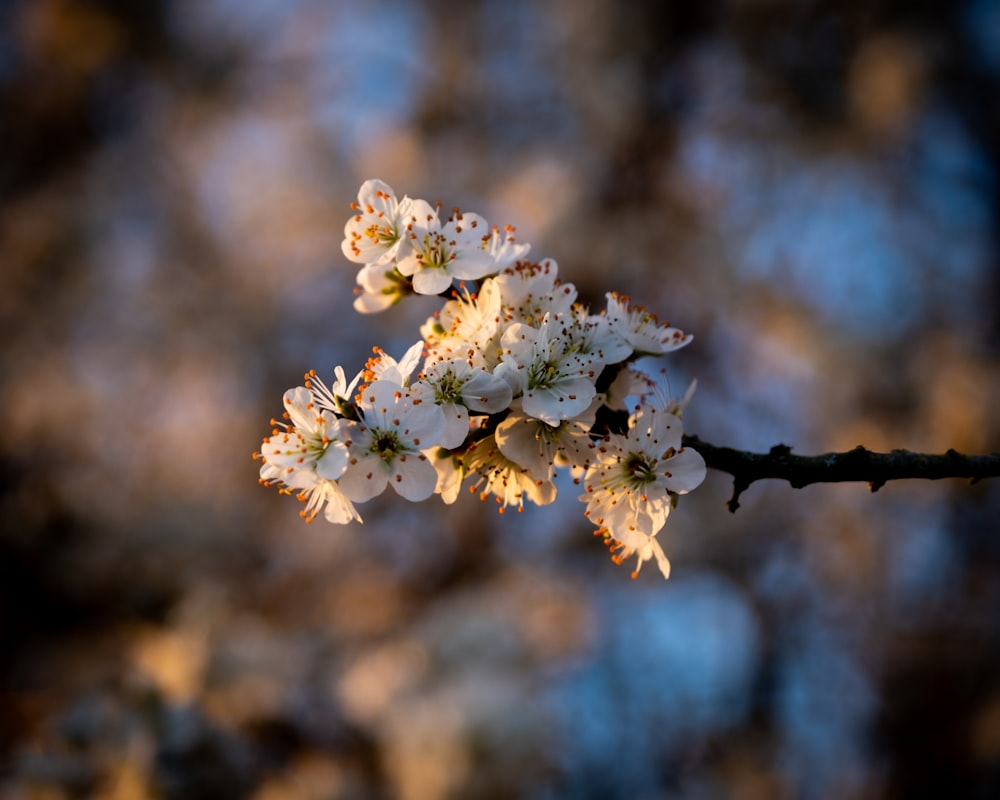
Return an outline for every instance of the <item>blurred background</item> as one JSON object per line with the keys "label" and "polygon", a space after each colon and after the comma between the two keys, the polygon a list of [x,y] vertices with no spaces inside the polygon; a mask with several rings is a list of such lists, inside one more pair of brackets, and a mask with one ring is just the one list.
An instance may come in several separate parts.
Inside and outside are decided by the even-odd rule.
{"label": "blurred background", "polygon": [[674,393],[699,380],[685,428],[713,443],[760,451],[782,441],[801,454],[851,448],[1000,451],[1000,204],[1000,1],[739,0],[704,2],[365,0],[7,0],[0,5],[0,409],[0,797],[21,799],[242,798],[257,800],[496,798],[996,798],[1000,774],[1000,482],[896,482],[871,495],[864,485],[753,485],[735,516],[725,510],[732,482],[717,472],[681,503],[660,537],[675,570],[667,583],[649,566],[635,581],[609,561],[568,484],[554,505],[501,516],[474,498],[412,506],[389,495],[361,507],[364,525],[302,524],[295,501],[258,486],[253,451],[306,369],[357,371],[376,344],[399,356],[437,303],[420,299],[373,318],[352,312],[355,267],[340,254],[343,225],[361,181],[378,176],[398,191],[509,223],[596,307],[615,288],[696,337],[672,362]]}

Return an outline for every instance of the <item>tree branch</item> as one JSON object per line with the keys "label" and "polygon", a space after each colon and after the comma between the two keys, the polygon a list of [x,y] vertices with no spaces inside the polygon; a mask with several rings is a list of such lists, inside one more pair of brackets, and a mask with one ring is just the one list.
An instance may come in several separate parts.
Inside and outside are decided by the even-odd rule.
{"label": "tree branch", "polygon": [[778,444],[767,453],[756,453],[716,446],[691,435],[685,435],[683,443],[697,450],[704,458],[709,468],[728,473],[734,477],[734,491],[726,505],[732,513],[738,509],[740,495],[754,482],[763,479],[786,480],[794,489],[817,483],[865,481],[873,493],[890,480],[913,479],[969,478],[973,484],[984,478],[1000,477],[1000,452],[989,455],[964,455],[952,449],[941,455],[920,454],[904,450],[894,450],[888,453],[872,452],[860,446],[847,452],[808,456],[792,455],[790,446]]}

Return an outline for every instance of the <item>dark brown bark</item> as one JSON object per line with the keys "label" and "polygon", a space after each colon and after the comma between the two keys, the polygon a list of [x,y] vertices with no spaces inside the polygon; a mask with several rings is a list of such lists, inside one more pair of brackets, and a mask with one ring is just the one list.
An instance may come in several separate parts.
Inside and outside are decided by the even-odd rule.
{"label": "dark brown bark", "polygon": [[967,478],[974,483],[985,478],[1000,477],[1000,454],[980,455],[965,455],[952,450],[938,455],[899,450],[883,453],[870,451],[861,446],[847,452],[812,455],[793,455],[789,446],[778,444],[765,453],[754,453],[714,445],[687,434],[683,443],[697,450],[704,458],[708,467],[733,475],[735,488],[727,506],[732,513],[738,509],[740,495],[754,482],[765,479],[786,480],[794,489],[817,483],[848,482],[867,482],[874,493],[889,480],[916,479]]}

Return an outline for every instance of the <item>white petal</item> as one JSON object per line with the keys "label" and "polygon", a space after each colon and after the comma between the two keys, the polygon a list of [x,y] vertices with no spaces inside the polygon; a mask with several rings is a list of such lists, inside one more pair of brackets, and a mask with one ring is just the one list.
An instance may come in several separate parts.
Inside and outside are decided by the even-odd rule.
{"label": "white petal", "polygon": [[495,433],[496,442],[502,454],[519,466],[527,469],[535,475],[549,476],[554,464],[555,448],[550,445],[547,439],[538,436],[539,425],[546,423],[528,417],[512,414],[497,426]]}
{"label": "white petal", "polygon": [[495,271],[495,261],[489,254],[479,249],[463,251],[450,266],[450,272],[453,277],[463,280],[477,280]]}
{"label": "white petal", "polygon": [[335,368],[335,375],[336,379],[333,385],[332,390],[333,394],[344,399],[350,399],[353,394],[355,389],[363,376],[363,371],[357,373],[348,385],[346,379],[346,375],[342,367],[338,365]]}
{"label": "white petal", "polygon": [[670,570],[671,566],[669,561],[655,537],[651,539],[652,551],[662,575],[664,579],[668,579],[670,575]]}
{"label": "white petal", "polygon": [[640,501],[636,499],[636,503],[623,501],[613,506],[605,507],[606,515],[606,525],[617,539],[621,540],[630,533],[651,536],[658,532],[665,524],[670,508],[669,503],[663,502]]}
{"label": "white petal", "polygon": [[364,502],[381,494],[385,489],[388,479],[389,473],[383,460],[376,455],[372,454],[358,459],[356,463],[351,465],[338,481],[343,493],[351,500],[355,502]]}
{"label": "white petal", "polygon": [[671,474],[665,478],[664,483],[670,490],[679,494],[687,493],[701,484],[706,476],[706,465],[703,457],[689,446],[680,450],[663,464],[663,469]]}
{"label": "white petal", "polygon": [[423,229],[431,230],[440,228],[440,222],[437,207],[422,199],[405,196],[400,202],[400,215],[405,223],[414,223],[415,227],[418,225]]}
{"label": "white petal", "polygon": [[421,265],[421,262],[418,260],[414,251],[408,249],[407,253],[396,260],[396,268],[404,277],[412,277]]}
{"label": "white petal", "polygon": [[364,389],[360,403],[365,420],[369,427],[385,429],[392,427],[391,420],[396,416],[396,406],[404,390],[400,384],[390,380],[375,380]]}
{"label": "white petal", "polygon": [[316,462],[316,471],[319,477],[329,480],[335,480],[341,477],[348,467],[349,455],[348,448],[342,442],[336,441],[330,443],[322,457]]}
{"label": "white petal", "polygon": [[399,426],[401,435],[418,449],[425,449],[435,446],[439,446],[446,427],[445,417],[441,407],[429,402],[423,402],[417,405],[412,405],[408,399],[402,407]]}
{"label": "white petal", "polygon": [[[437,295],[449,288],[452,283],[452,275],[443,268],[420,268],[413,273],[413,289],[417,294],[426,295]],[[400,265],[400,271],[406,274]]]}
{"label": "white petal", "polygon": [[464,469],[458,465],[450,453],[443,450],[434,450],[430,456],[438,475],[435,493],[439,494],[444,504],[451,504],[455,502],[458,496],[465,476]]}
{"label": "white petal", "polygon": [[283,398],[284,406],[288,412],[290,420],[296,429],[305,431],[314,429],[316,425],[317,410],[307,408],[313,401],[312,393],[306,387],[300,386],[286,391]]}
{"label": "white petal", "polygon": [[326,500],[325,519],[334,524],[346,524],[354,520],[363,521],[353,504],[344,494],[338,485],[334,482],[330,481],[326,487]]}
{"label": "white petal", "polygon": [[656,456],[670,449],[679,449],[682,441],[683,427],[682,421],[668,412],[655,410],[648,407],[641,407],[639,411],[630,417],[628,438],[631,447],[637,446],[651,455]]}
{"label": "white petal", "polygon": [[[358,197],[359,204],[363,207],[370,205],[377,211],[385,211],[396,203],[395,193],[391,186],[379,179],[369,179],[364,181],[359,190]],[[389,200],[382,199],[387,195]]]}
{"label": "white petal", "polygon": [[478,370],[473,375],[462,387],[461,391],[463,399],[468,407],[474,410],[491,414],[499,412],[510,405],[512,397],[512,391],[507,381],[484,370]]}
{"label": "white petal", "polygon": [[379,313],[389,308],[399,300],[400,296],[395,294],[388,294],[378,293],[376,294],[364,293],[357,296],[353,302],[353,307],[358,313],[365,314]]}
{"label": "white petal", "polygon": [[409,379],[419,363],[422,357],[424,346],[423,340],[416,342],[411,346],[400,360],[397,367],[404,380],[404,382]]}
{"label": "white petal", "polygon": [[443,433],[432,444],[449,450],[459,447],[465,440],[469,432],[469,416],[468,409],[461,405],[448,403],[440,406],[446,423]]}
{"label": "white petal", "polygon": [[562,381],[552,388],[543,390],[538,389],[525,391],[522,401],[524,412],[531,416],[556,426],[560,421],[580,414],[588,408],[596,393],[595,385],[585,378],[574,378]]}
{"label": "white petal", "polygon": [[394,469],[389,483],[398,494],[408,500],[416,502],[424,500],[433,494],[437,484],[438,476],[436,469],[425,457],[419,457],[414,454],[410,454],[405,457],[397,457],[393,465]]}
{"label": "white petal", "polygon": [[527,484],[524,488],[524,492],[530,501],[539,506],[544,506],[552,503],[556,499],[557,493],[557,488],[553,482],[549,480],[536,480]]}

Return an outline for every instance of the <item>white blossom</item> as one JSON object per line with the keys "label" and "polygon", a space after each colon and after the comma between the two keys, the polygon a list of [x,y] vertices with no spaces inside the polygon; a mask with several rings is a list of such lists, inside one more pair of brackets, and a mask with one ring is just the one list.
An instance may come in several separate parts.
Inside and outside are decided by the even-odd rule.
{"label": "white blossom", "polygon": [[503,232],[495,226],[492,229],[490,238],[484,244],[484,248],[494,262],[493,271],[498,272],[507,268],[522,259],[530,250],[530,245],[515,242],[515,229],[511,226],[506,226]]}
{"label": "white blossom", "polygon": [[499,364],[501,354],[500,337],[505,327],[501,325],[501,292],[494,278],[486,278],[477,294],[465,290],[459,291],[454,298],[446,302],[440,311],[425,322],[420,331],[432,356],[439,358],[445,358],[453,354],[460,355],[491,370]]}
{"label": "white blossom", "polygon": [[376,264],[363,265],[356,278],[358,286],[355,291],[356,295],[353,305],[356,311],[365,314],[381,312],[396,304],[405,296],[413,293],[408,280],[398,272],[393,264]]}
{"label": "white blossom", "polygon": [[405,197],[398,202],[392,187],[380,180],[372,179],[364,182],[359,190],[358,199],[351,207],[356,213],[350,217],[345,225],[342,251],[347,259],[356,263],[374,265],[389,264],[407,253],[410,241],[406,231],[416,220],[425,225],[438,218],[436,210],[425,201]]}
{"label": "white blossom", "polygon": [[562,284],[558,279],[558,265],[553,259],[545,259],[539,263],[520,262],[503,270],[495,279],[500,292],[505,316],[508,322],[522,322],[535,326],[540,325],[547,315],[558,315],[567,313],[576,301],[577,293],[575,286],[570,283]]}
{"label": "white blossom", "polygon": [[471,410],[488,414],[497,413],[507,408],[511,401],[512,392],[507,382],[470,361],[459,358],[450,358],[427,363],[420,377],[419,387],[412,388],[414,395],[438,405],[444,413],[446,424],[445,430],[437,444],[448,449],[456,448],[464,442],[469,432]]}
{"label": "white blossom", "polygon": [[638,577],[642,564],[646,561],[654,559],[664,579],[669,578],[671,567],[670,563],[656,537],[645,534],[638,531],[623,530],[618,532],[622,539],[614,538],[606,529],[598,532],[603,534],[616,564],[620,564],[634,555],[637,559],[636,569],[631,574],[633,579]]}
{"label": "white blossom", "polygon": [[490,434],[470,445],[462,459],[466,472],[478,476],[470,488],[474,492],[479,490],[481,500],[485,500],[490,494],[495,496],[501,514],[509,506],[514,505],[520,513],[523,509],[523,504],[526,497],[537,505],[546,505],[554,501],[556,494],[556,487],[550,479],[537,474],[506,457],[499,448],[494,435]]}
{"label": "white blossom", "polygon": [[632,304],[630,297],[611,292],[606,295],[607,301],[607,315],[614,329],[638,354],[662,354],[681,348],[690,342],[694,337],[664,323],[660,323],[656,315],[641,306]]}
{"label": "white blossom", "polygon": [[582,414],[574,418],[561,421],[558,425],[553,426],[523,412],[521,400],[514,400],[511,404],[511,412],[497,426],[495,433],[497,445],[504,456],[533,474],[551,480],[557,466],[586,467],[589,463],[595,447],[589,433],[602,399],[598,396]]}
{"label": "white blossom", "polygon": [[487,221],[477,214],[456,212],[442,225],[436,217],[423,220],[415,219],[406,232],[409,245],[404,255],[397,259],[396,265],[401,275],[411,277],[415,293],[426,295],[438,295],[451,287],[453,279],[474,280],[485,277],[494,271],[495,263],[493,257],[483,247],[491,236]]}
{"label": "white blossom", "polygon": [[378,380],[386,380],[407,387],[422,358],[424,346],[423,341],[416,341],[398,361],[377,347],[373,348],[374,356],[367,361],[363,374],[366,383],[372,383]]}
{"label": "white blossom", "polygon": [[336,417],[330,410],[317,408],[312,391],[306,387],[298,387],[285,393],[284,401],[288,423],[276,423],[271,436],[265,438],[257,457],[261,460],[260,481],[266,485],[280,484],[284,493],[295,494],[306,506],[301,515],[309,522],[325,507],[325,515],[329,522],[344,523],[361,518],[336,482],[347,469],[349,457],[349,422]]}
{"label": "white blossom", "polygon": [[640,407],[649,407],[666,411],[680,418],[692,397],[698,382],[693,380],[682,398],[674,398],[671,392],[668,374],[661,357],[645,357],[635,361],[619,371],[608,388],[606,404],[611,408],[621,410],[629,409],[636,410]]}
{"label": "white blossom", "polygon": [[524,413],[555,426],[561,421],[578,415],[588,407],[596,395],[595,382],[599,368],[593,361],[577,352],[570,337],[563,334],[560,318],[548,315],[538,329],[523,323],[514,323],[504,332],[501,342],[503,350],[502,362],[495,372],[509,382],[516,395],[521,394]]}
{"label": "white blossom", "polygon": [[630,418],[628,431],[626,435],[611,434],[597,445],[595,458],[584,478],[585,493],[580,499],[587,503],[585,514],[594,524],[607,529],[616,540],[625,541],[635,533],[653,536],[663,527],[673,505],[673,496],[689,492],[703,482],[706,472],[704,459],[694,449],[682,447],[682,423],[674,414],[644,408]]}
{"label": "white blossom", "polygon": [[346,496],[356,502],[363,502],[380,494],[389,485],[404,498],[414,501],[423,500],[433,494],[437,481],[437,472],[422,451],[436,446],[445,429],[444,413],[434,404],[421,402],[400,385],[387,380],[377,380],[364,388],[357,404],[359,419],[352,429],[349,464],[339,482]]}

